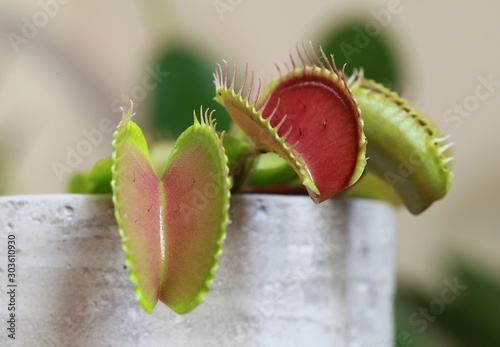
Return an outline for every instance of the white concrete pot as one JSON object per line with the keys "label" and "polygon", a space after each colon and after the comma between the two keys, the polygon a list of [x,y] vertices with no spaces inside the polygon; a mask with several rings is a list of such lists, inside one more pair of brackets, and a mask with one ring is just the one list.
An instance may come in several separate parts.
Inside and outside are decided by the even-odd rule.
{"label": "white concrete pot", "polygon": [[[383,203],[365,200],[349,200],[335,199],[316,205],[306,196],[250,195],[231,197],[231,220],[215,281],[204,302],[191,313],[178,316],[160,302],[150,316],[144,312],[134,298],[133,286],[129,280],[110,198],[102,196],[64,195],[40,195],[36,196],[9,196],[0,198],[0,222],[1,326],[0,345],[5,346],[229,346],[353,346],[366,347],[391,346],[393,331],[394,261],[395,236],[394,215],[392,208]],[[7,251],[9,235],[15,238],[15,287],[8,287]],[[6,292],[15,288],[15,340],[8,338],[10,296]]]}

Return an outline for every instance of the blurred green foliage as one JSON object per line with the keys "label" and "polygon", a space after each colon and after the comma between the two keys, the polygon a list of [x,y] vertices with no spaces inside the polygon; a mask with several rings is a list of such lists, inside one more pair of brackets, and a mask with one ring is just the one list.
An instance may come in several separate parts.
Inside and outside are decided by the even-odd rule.
{"label": "blurred green foliage", "polygon": [[345,70],[348,76],[352,74],[354,69],[363,68],[365,77],[376,81],[395,91],[400,92],[402,87],[403,77],[396,49],[384,28],[380,28],[380,33],[374,34],[369,23],[374,24],[373,18],[368,19],[356,19],[342,24],[325,33],[319,42],[326,54],[334,54],[335,63],[339,69],[345,64],[347,64]]}
{"label": "blurred green foliage", "polygon": [[112,162],[112,158],[108,156],[108,158],[98,161],[90,172],[78,172],[71,176],[68,182],[66,190],[70,193],[77,194],[112,194],[111,182],[112,176],[111,172]]}
{"label": "blurred green foliage", "polygon": [[198,52],[193,48],[186,48],[178,45],[169,48],[163,52],[153,66],[159,66],[159,71],[168,74],[151,93],[150,106],[150,132],[163,139],[167,138],[175,139],[186,129],[193,124],[193,111],[199,112],[200,105],[203,109],[218,110],[215,114],[217,121],[217,131],[229,130],[231,120],[224,109],[213,100],[215,95],[213,79],[214,61],[207,61],[206,52]]}
{"label": "blurred green foliage", "polygon": [[400,283],[396,301],[396,340],[406,333],[410,338],[407,344],[399,343],[394,346],[412,346],[439,347],[443,346],[430,339],[438,332],[449,340],[452,346],[463,347],[500,347],[500,281],[491,275],[486,275],[485,270],[459,261],[453,276],[445,279],[439,291],[430,294]]}

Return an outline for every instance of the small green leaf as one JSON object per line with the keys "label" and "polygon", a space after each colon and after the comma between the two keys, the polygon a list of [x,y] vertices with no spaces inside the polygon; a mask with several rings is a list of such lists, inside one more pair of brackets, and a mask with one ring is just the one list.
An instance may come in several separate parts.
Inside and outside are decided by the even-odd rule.
{"label": "small green leaf", "polygon": [[270,152],[261,155],[256,168],[248,183],[249,186],[259,187],[272,186],[287,186],[291,184],[296,183],[298,178],[298,183],[300,186],[301,182],[297,174],[289,164],[285,160],[274,153]]}
{"label": "small green leaf", "polygon": [[111,182],[112,176],[111,174],[112,158],[108,157],[96,163],[91,171],[87,173],[77,173],[72,176],[68,182],[67,191],[74,194],[112,194]]}
{"label": "small green leaf", "polygon": [[89,173],[85,172],[77,172],[71,176],[67,183],[66,187],[66,191],[71,194],[90,194],[94,186],[92,182],[90,181],[89,177]]}

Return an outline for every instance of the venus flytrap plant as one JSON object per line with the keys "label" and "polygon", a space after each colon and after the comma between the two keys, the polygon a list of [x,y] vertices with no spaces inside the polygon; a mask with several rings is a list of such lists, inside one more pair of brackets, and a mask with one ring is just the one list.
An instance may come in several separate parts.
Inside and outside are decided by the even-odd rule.
{"label": "venus flytrap plant", "polygon": [[[159,299],[177,313],[187,313],[202,301],[214,278],[222,248],[228,216],[230,189],[233,183],[233,191],[295,192],[308,193],[315,203],[320,203],[339,193],[349,196],[381,199],[396,205],[401,201],[416,215],[445,195],[450,186],[452,175],[448,166],[448,150],[451,145],[445,137],[438,137],[435,129],[402,98],[381,85],[363,78],[362,74],[354,74],[349,80],[337,70],[332,55],[329,59],[321,49],[321,59],[313,49],[310,55],[303,46],[302,52],[297,48],[298,61],[290,55],[290,66],[284,62],[286,71],[277,66],[279,75],[263,91],[260,80],[254,90],[254,74],[247,86],[248,66],[239,90],[235,91],[236,63],[230,79],[227,66],[217,65],[214,75],[217,101],[224,106],[239,129],[232,137],[216,133],[214,122],[206,110],[177,140],[167,161],[156,155],[163,164],[153,163],[146,141],[139,127],[131,121],[133,114],[132,108],[123,117],[114,134],[112,157],[98,163],[91,173],[75,176],[72,192],[103,192],[111,186],[116,217],[137,299],[145,310],[150,313]],[[415,158],[420,158],[413,171],[401,164],[402,160],[415,162]],[[168,143],[165,148],[159,148],[157,153],[163,153],[173,145]]]}
{"label": "venus flytrap plant", "polygon": [[259,79],[257,92],[250,102],[254,79],[253,74],[245,97],[243,93],[249,71],[246,67],[242,83],[238,92],[235,91],[236,63],[233,72],[233,77],[229,86],[227,63],[224,72],[219,64],[214,74],[216,89],[216,100],[224,106],[233,120],[255,144],[260,152],[274,152],[286,160],[302,180],[314,202],[319,203],[328,199],[356,182],[362,173],[366,163],[365,152],[366,142],[363,132],[359,109],[343,77],[339,75],[333,60],[331,64],[322,51],[327,67],[323,64],[314,52],[314,62],[304,49],[304,53],[311,65],[307,65],[298,48],[296,49],[303,67],[299,69],[291,56],[292,69],[285,64],[288,71],[270,84],[261,96],[261,83]]}
{"label": "venus flytrap plant", "polygon": [[444,197],[449,189],[453,175],[448,165],[453,159],[449,154],[449,150],[452,145],[447,136],[440,136],[431,123],[396,93],[373,81],[365,79],[361,74],[354,74],[351,84],[354,96],[360,106],[365,124],[364,130],[369,142],[367,153],[370,158],[366,169],[385,181],[398,195],[409,210],[414,214],[420,213],[430,206],[433,202]]}
{"label": "venus flytrap plant", "polygon": [[[227,66],[224,74],[219,64],[214,75],[216,88],[216,100],[223,104],[235,122],[242,128],[261,151],[275,152],[285,159],[299,175],[314,201],[319,203],[356,183],[363,172],[366,162],[368,170],[386,182],[413,214],[421,213],[435,201],[445,196],[451,184],[452,176],[448,163],[454,158],[447,155],[452,144],[447,137],[437,136],[438,131],[403,99],[385,87],[356,73],[347,82],[343,74],[339,73],[331,56],[332,64],[321,49],[324,63],[319,59],[311,45],[313,58],[306,52],[304,45],[302,54],[297,46],[297,53],[302,66],[298,66],[290,54],[290,66],[283,62],[287,70],[284,74],[277,64],[279,77],[273,80],[261,96],[257,92],[256,101],[249,103],[250,87],[245,98],[241,95],[246,80],[247,70],[238,94],[234,90],[235,68],[230,88],[228,87]],[[368,177],[365,185],[362,178],[356,192],[347,190],[346,194],[376,196],[397,205],[397,199],[384,188],[372,177]],[[283,185],[286,170],[282,163],[274,163],[267,167],[258,167],[255,176],[262,177],[262,171],[274,165],[279,181]],[[250,183],[262,186],[263,179],[251,179]],[[362,193],[368,189],[376,189],[378,193]],[[272,136],[279,140],[269,146]],[[365,146],[369,159],[365,159]],[[322,196],[318,193],[321,186]],[[260,126],[260,131],[253,128]]]}
{"label": "venus flytrap plant", "polygon": [[177,313],[186,313],[198,305],[203,299],[214,277],[225,236],[225,227],[228,221],[229,187],[227,161],[221,141],[215,131],[214,121],[208,115],[208,111],[200,115],[200,121],[195,117],[194,125],[188,128],[177,140],[163,172],[155,172],[144,137],[138,126],[131,121],[132,109],[125,115],[114,133],[112,177],[113,197],[115,213],[126,254],[126,263],[130,270],[130,278],[135,285],[136,298],[145,310],[150,313],[159,299]]}

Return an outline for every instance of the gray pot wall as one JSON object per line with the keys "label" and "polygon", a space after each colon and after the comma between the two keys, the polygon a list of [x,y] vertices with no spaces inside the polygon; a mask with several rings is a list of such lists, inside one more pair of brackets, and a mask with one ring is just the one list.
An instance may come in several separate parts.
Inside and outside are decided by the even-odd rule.
{"label": "gray pot wall", "polygon": [[317,206],[306,196],[246,195],[232,197],[230,214],[232,222],[228,227],[224,249],[214,283],[204,302],[191,313],[179,316],[159,302],[151,316],[144,312],[135,299],[116,226],[111,198],[102,196],[65,195],[41,195],[37,196],[9,196],[0,198],[0,255],[7,251],[7,235],[16,235],[16,341],[8,339],[6,331],[8,317],[7,272],[7,256],[0,256],[0,270],[2,280],[0,345],[31,346],[271,346],[325,346],[390,347],[393,335],[394,260],[395,236],[394,213],[391,207],[376,201],[331,199]]}

